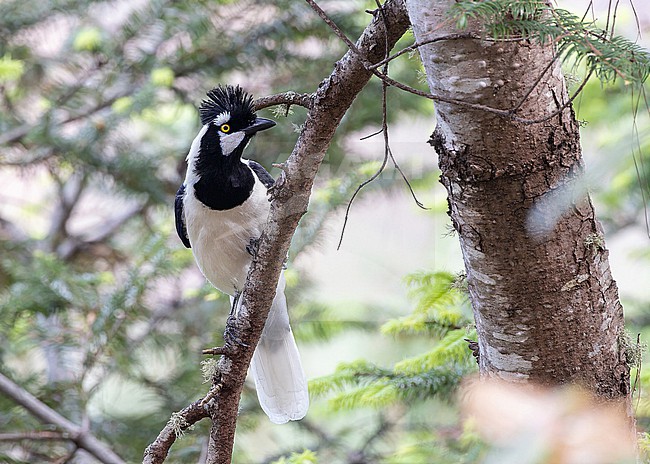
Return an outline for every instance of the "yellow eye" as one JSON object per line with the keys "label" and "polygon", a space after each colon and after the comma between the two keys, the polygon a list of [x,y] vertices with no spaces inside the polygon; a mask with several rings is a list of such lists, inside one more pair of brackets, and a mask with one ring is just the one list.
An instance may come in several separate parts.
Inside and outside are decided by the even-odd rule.
{"label": "yellow eye", "polygon": [[220,126],[220,130],[225,133],[228,133],[230,130],[230,126],[228,124],[224,124]]}

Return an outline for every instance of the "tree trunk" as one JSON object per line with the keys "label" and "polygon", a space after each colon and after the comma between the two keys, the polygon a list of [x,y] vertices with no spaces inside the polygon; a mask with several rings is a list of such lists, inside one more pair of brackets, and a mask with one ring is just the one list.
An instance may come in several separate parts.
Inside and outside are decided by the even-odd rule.
{"label": "tree trunk", "polygon": [[[431,43],[419,48],[432,93],[508,111],[524,100],[516,115],[521,119],[539,119],[559,110],[557,115],[541,123],[531,124],[484,111],[436,101],[437,126],[430,142],[439,154],[441,180],[448,192],[449,214],[460,240],[478,335],[480,376],[555,385],[575,381],[605,398],[625,398],[629,393],[629,367],[625,356],[623,311],[610,270],[601,227],[588,194],[580,189],[578,181],[583,172],[578,126],[570,106],[560,109],[569,101],[559,61],[554,61],[554,48],[525,40],[504,42],[470,39],[454,39]],[[416,39],[419,43],[455,32],[480,32],[475,25],[464,31],[441,25],[452,0],[413,0],[406,3]]]}

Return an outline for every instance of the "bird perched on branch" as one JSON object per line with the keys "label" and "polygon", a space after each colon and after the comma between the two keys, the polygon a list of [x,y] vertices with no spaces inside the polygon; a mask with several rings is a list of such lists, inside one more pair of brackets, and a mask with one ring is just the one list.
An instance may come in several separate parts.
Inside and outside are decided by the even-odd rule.
{"label": "bird perched on branch", "polygon": [[[231,296],[234,313],[237,299],[244,286],[257,241],[266,223],[270,208],[267,192],[274,183],[273,177],[257,162],[241,158],[245,147],[256,133],[274,126],[274,121],[256,116],[251,96],[238,86],[219,86],[208,92],[199,109],[202,128],[192,143],[187,158],[188,167],[185,180],[177,192],[175,202],[175,215],[177,232],[184,245],[192,250],[197,264],[204,275],[216,288]],[[284,289],[285,281],[281,274],[267,320],[250,365],[261,407],[273,423],[285,423],[290,420],[299,420],[305,416],[309,402],[307,385],[296,344],[290,326]]]}

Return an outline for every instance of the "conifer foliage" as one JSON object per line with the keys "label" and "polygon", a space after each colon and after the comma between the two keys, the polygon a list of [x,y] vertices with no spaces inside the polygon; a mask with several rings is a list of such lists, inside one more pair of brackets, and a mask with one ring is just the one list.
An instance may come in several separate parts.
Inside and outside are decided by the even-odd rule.
{"label": "conifer foliage", "polygon": [[539,0],[490,0],[488,1],[460,1],[455,3],[449,11],[450,18],[454,20],[459,28],[464,29],[470,19],[478,20],[483,26],[487,37],[498,40],[506,40],[516,38],[530,39],[545,43],[556,43],[558,56],[565,61],[571,60],[575,66],[585,63],[588,73],[594,73],[604,83],[611,83],[620,78],[627,84],[643,85],[650,73],[650,55],[644,48],[623,36],[614,34],[609,23],[603,29],[594,21],[587,21],[564,9],[551,7],[548,2]]}

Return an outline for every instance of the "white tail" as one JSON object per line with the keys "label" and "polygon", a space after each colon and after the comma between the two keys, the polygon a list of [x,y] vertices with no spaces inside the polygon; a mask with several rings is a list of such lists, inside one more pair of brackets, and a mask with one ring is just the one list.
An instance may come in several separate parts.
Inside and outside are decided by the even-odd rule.
{"label": "white tail", "polygon": [[309,404],[309,398],[306,378],[302,367],[298,350],[290,327],[286,299],[284,292],[286,284],[282,273],[278,283],[275,297],[258,345],[253,355],[250,367],[254,380],[260,405],[273,423],[282,424],[292,420],[302,419],[306,414]]}

